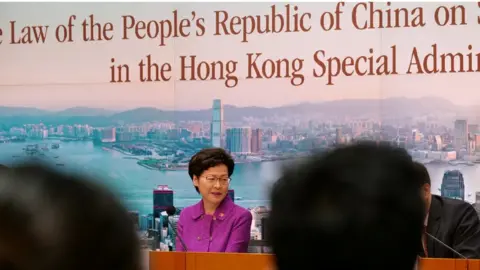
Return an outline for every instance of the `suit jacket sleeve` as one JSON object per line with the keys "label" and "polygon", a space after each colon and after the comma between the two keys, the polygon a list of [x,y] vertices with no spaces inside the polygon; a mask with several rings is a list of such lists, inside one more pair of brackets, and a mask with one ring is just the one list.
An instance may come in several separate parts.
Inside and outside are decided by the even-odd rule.
{"label": "suit jacket sleeve", "polygon": [[480,259],[480,223],[479,218],[475,210],[471,205],[467,205],[462,214],[454,235],[453,248],[461,254],[468,258],[473,259]]}
{"label": "suit jacket sleeve", "polygon": [[248,251],[248,247],[250,239],[250,235],[252,220],[252,215],[249,211],[245,211],[238,219],[231,231],[227,246],[225,252],[236,253],[245,253]]}

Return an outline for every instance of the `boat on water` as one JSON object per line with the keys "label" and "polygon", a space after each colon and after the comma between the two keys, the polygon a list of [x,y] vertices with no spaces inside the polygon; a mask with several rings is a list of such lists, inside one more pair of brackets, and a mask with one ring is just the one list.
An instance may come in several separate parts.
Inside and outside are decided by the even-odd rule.
{"label": "boat on water", "polygon": [[54,149],[59,149],[60,147],[61,146],[57,143],[55,143],[51,145],[51,148]]}

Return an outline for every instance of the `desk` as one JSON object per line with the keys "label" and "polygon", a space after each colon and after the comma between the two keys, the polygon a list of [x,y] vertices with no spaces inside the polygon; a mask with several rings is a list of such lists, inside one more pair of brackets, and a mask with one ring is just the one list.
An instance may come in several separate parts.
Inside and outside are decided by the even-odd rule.
{"label": "desk", "polygon": [[264,254],[252,254],[244,253],[246,254],[225,253],[220,255],[219,253],[187,253],[186,264],[186,270],[226,270],[224,269],[233,270],[267,270],[272,269],[273,256]]}
{"label": "desk", "polygon": [[472,270],[480,270],[480,260],[474,260],[454,259],[420,259],[419,270],[467,270],[465,269]]}
{"label": "desk", "polygon": [[[150,251],[150,270],[274,270],[273,259],[273,255],[267,254],[256,254],[216,253],[174,252],[164,252]],[[480,260],[446,259],[420,259],[418,270],[480,270]]]}
{"label": "desk", "polygon": [[150,251],[149,266],[149,270],[186,270],[186,253],[182,252],[168,252]]}

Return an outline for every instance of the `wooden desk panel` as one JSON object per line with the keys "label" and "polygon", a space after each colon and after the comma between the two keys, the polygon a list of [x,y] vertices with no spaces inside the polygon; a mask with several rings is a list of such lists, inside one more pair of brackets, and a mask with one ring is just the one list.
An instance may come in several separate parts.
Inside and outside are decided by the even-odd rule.
{"label": "wooden desk panel", "polygon": [[215,253],[192,253],[188,252],[186,258],[186,270],[226,270],[224,269],[233,270],[271,270],[272,269],[273,256],[265,254],[247,254],[225,253],[221,254]]}
{"label": "wooden desk panel", "polygon": [[480,270],[480,260],[475,260],[453,259],[421,259],[418,270]]}
{"label": "wooden desk panel", "polygon": [[468,270],[480,270],[480,260],[470,260],[468,261],[469,265]]}
{"label": "wooden desk panel", "polygon": [[[273,263],[273,255],[267,254],[246,254],[224,253],[196,253],[190,252],[186,253],[182,252],[163,252],[151,251],[149,254],[149,270],[239,270],[275,270]],[[420,259],[418,270],[480,270],[480,260],[446,259]]]}
{"label": "wooden desk panel", "polygon": [[[456,267],[462,265],[464,270],[466,269],[466,261],[464,260],[441,259],[440,259],[420,259],[418,270],[454,270],[459,269],[461,269]],[[457,261],[461,261],[462,262],[457,262]]]}
{"label": "wooden desk panel", "polygon": [[186,270],[186,253],[182,252],[171,252],[151,251],[149,255],[150,256],[149,261],[149,270]]}

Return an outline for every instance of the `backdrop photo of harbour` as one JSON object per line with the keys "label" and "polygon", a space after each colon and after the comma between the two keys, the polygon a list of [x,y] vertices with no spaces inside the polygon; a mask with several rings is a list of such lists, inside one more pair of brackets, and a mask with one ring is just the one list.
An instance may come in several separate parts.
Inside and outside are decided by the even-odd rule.
{"label": "backdrop photo of harbour", "polygon": [[[162,171],[147,169],[138,165],[136,160],[127,155],[96,146],[91,142],[59,142],[60,146],[56,151],[52,149],[38,158],[50,163],[58,168],[72,171],[92,176],[92,180],[98,180],[118,194],[132,211],[138,211],[142,214],[148,214],[152,212],[153,203],[152,192],[157,185],[167,185],[174,190],[174,202],[176,206],[183,207],[193,204],[200,199],[193,186],[186,170]],[[245,207],[252,207],[268,204],[265,187],[269,185],[269,181],[275,178],[281,163],[272,162],[268,163],[255,163],[237,164],[231,185],[237,194],[236,202]],[[12,164],[23,161],[25,156],[23,148],[39,142],[24,142],[0,144],[0,164]],[[47,144],[57,142],[48,140]]]}
{"label": "backdrop photo of harbour", "polygon": [[31,108],[0,107],[0,164],[13,164],[30,158],[45,161],[60,169],[88,174],[117,193],[125,202],[129,209],[144,214],[151,214],[153,190],[159,185],[166,185],[174,190],[174,204],[182,208],[199,200],[186,170],[191,156],[202,148],[214,146],[224,148],[232,154],[237,164],[231,185],[235,192],[235,202],[247,208],[268,205],[268,192],[271,185],[277,178],[282,166],[318,151],[324,151],[339,144],[347,144],[358,140],[385,141],[408,150],[414,159],[425,164],[431,175],[433,193],[440,194],[445,170],[460,170],[464,181],[464,199],[475,203],[475,193],[480,187],[477,183],[480,137],[475,115],[475,109],[458,106],[439,98],[427,97],[418,99],[394,98],[379,100],[340,100],[315,104],[310,103],[272,108],[248,107],[243,108],[230,105],[223,105],[221,99],[212,100],[212,108],[195,111],[163,111],[151,108],[140,108],[128,111],[118,112],[87,108],[74,108],[58,112],[47,111]]}

